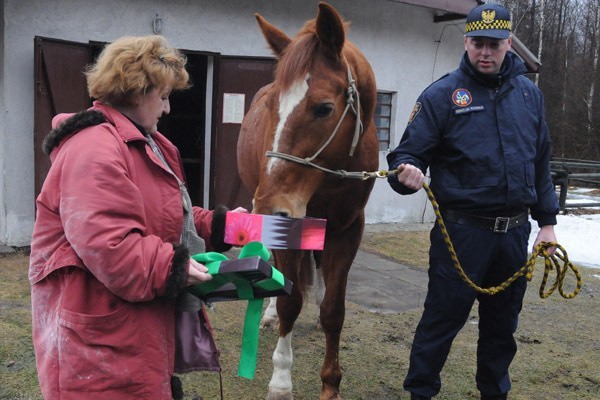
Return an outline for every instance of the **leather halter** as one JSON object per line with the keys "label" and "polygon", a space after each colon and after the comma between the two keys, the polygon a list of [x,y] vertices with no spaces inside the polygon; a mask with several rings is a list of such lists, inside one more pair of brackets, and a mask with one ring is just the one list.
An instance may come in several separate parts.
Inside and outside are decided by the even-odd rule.
{"label": "leather halter", "polygon": [[363,129],[363,126],[360,115],[361,110],[359,93],[356,86],[356,81],[353,79],[349,64],[347,62],[347,74],[349,85],[346,92],[346,106],[338,122],[329,138],[311,157],[303,158],[280,152],[270,151],[265,152],[266,157],[274,157],[301,164],[313,167],[322,171],[343,177],[348,177],[350,173],[344,170],[332,170],[314,163],[313,161],[331,142],[337,133],[349,109],[353,111],[356,116],[356,121],[352,143],[348,156],[352,157]]}

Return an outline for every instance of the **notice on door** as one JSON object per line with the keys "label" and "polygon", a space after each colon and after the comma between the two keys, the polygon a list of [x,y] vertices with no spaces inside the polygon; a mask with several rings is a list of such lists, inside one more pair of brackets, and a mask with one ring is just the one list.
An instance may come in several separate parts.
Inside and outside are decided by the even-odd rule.
{"label": "notice on door", "polygon": [[231,93],[224,93],[223,106],[223,123],[228,123],[241,124],[244,114],[245,98],[245,94]]}

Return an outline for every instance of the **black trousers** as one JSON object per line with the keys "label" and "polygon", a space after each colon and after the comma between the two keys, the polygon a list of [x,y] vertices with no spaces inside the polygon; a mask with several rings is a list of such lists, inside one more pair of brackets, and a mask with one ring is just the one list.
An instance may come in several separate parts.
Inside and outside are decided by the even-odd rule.
{"label": "black trousers", "polygon": [[[432,397],[439,393],[441,385],[440,373],[444,365],[454,339],[467,320],[475,300],[479,302],[479,337],[477,345],[477,361],[476,384],[482,395],[489,396],[501,395],[508,392],[511,387],[508,369],[516,353],[517,347],[513,336],[516,329],[526,287],[526,279],[522,276],[506,290],[496,295],[479,294],[467,285],[457,273],[437,223],[431,232],[430,262],[428,291],[424,306],[424,311],[416,331],[410,357],[410,365],[404,384],[405,390],[426,397]],[[528,240],[531,228],[529,222],[504,233],[494,233],[480,228],[450,223],[446,224],[461,265],[471,280],[481,287],[495,286],[503,282],[527,262]]]}

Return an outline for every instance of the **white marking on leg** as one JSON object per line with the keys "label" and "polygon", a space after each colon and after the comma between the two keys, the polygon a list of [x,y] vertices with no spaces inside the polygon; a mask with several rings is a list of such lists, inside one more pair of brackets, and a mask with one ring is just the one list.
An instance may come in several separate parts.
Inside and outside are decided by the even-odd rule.
{"label": "white marking on leg", "polygon": [[267,327],[276,325],[278,321],[278,318],[276,309],[276,305],[277,297],[271,297],[262,317],[261,324],[262,327]]}
{"label": "white marking on leg", "polygon": [[[289,117],[294,109],[302,100],[305,96],[308,89],[308,84],[309,74],[306,74],[305,79],[295,81],[287,91],[281,93],[279,97],[279,108],[278,112],[279,116],[279,121],[275,133],[272,149],[273,152],[279,152],[279,142],[281,139],[281,135]],[[279,158],[271,157],[268,162],[267,167],[267,174],[269,174],[275,163]]]}
{"label": "white marking on leg", "polygon": [[315,280],[314,284],[315,288],[314,292],[315,294],[315,302],[317,306],[320,306],[322,302],[324,297],[325,287],[324,280],[321,268],[316,268]]}
{"label": "white marking on leg", "polygon": [[269,384],[269,393],[274,394],[276,393],[280,395],[292,392],[292,386],[291,371],[293,360],[293,356],[291,344],[292,335],[293,331],[283,337],[279,337],[272,359],[274,368],[272,378]]}
{"label": "white marking on leg", "polygon": [[[314,287],[315,303],[320,311],[320,306],[323,300],[325,291],[325,285],[323,276],[321,268],[316,268]],[[320,319],[320,313],[318,313],[317,316],[316,330],[322,330],[322,325]]]}

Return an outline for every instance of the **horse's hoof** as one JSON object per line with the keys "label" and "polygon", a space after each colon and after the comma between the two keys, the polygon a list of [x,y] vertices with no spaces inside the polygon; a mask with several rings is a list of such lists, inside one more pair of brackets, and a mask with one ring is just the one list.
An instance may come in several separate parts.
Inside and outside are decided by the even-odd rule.
{"label": "horse's hoof", "polygon": [[333,394],[331,394],[321,393],[320,400],[343,400],[339,393]]}
{"label": "horse's hoof", "polygon": [[319,400],[342,400],[342,398],[340,394],[339,389],[329,385],[324,385],[324,386],[321,391],[320,395]]}
{"label": "horse's hoof", "polygon": [[269,391],[266,400],[293,400],[293,395],[291,391],[285,390],[281,390],[269,388]]}

